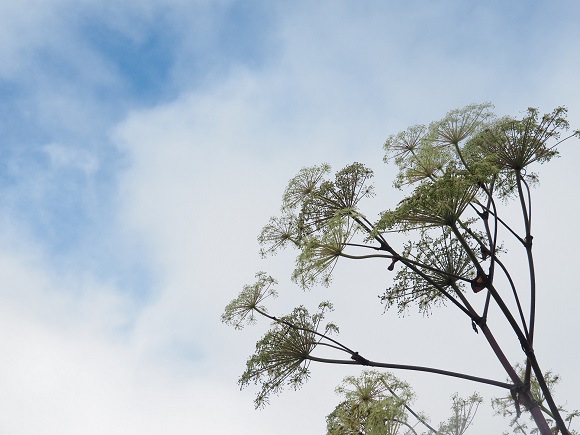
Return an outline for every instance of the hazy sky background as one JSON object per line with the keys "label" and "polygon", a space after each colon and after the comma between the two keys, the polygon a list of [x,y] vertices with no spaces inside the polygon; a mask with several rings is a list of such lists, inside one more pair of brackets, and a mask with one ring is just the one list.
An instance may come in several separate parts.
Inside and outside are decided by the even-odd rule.
{"label": "hazy sky background", "polygon": [[[374,213],[394,206],[402,194],[391,188],[395,168],[382,163],[382,145],[387,136],[411,125],[439,119],[449,110],[477,102],[493,102],[499,115],[519,115],[531,106],[546,112],[561,104],[568,106],[571,125],[580,129],[580,4],[575,1],[420,1],[404,2],[177,0],[20,0],[0,0],[0,350],[0,434],[324,434],[325,417],[339,401],[332,390],[345,375],[359,373],[358,368],[312,366],[312,380],[301,390],[276,397],[265,410],[253,411],[254,390],[239,391],[236,382],[267,323],[238,332],[219,323],[223,307],[262,269],[279,278],[281,297],[272,309],[284,313],[301,303],[314,307],[321,299],[334,299],[336,310],[330,317],[341,327],[341,338],[370,359],[440,367],[502,380],[506,377],[483,338],[451,307],[439,309],[428,319],[412,311],[403,319],[383,310],[377,297],[391,281],[382,264],[344,264],[330,288],[304,293],[290,282],[293,252],[261,261],[255,237],[271,215],[277,214],[285,183],[302,167],[328,161],[336,170],[356,160],[374,168],[378,197],[369,207]],[[540,287],[536,344],[540,365],[563,376],[555,399],[578,409],[579,308],[577,229],[580,152],[577,139],[561,145],[561,157],[540,170],[541,184],[534,194],[534,239]],[[451,393],[480,391],[487,399],[470,433],[501,433],[507,423],[491,416],[489,398],[504,391],[429,375],[398,372],[418,392],[416,407],[430,415],[434,424],[446,419]],[[522,360],[517,343],[508,339],[508,358]]]}

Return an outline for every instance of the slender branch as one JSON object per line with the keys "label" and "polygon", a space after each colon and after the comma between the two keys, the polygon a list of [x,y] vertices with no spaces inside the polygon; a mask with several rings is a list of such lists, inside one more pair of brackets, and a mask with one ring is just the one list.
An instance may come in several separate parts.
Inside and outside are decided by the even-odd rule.
{"label": "slender branch", "polygon": [[[397,422],[397,423],[405,425],[407,427],[412,431],[414,435],[418,435],[417,433],[412,426],[408,423],[402,420],[394,419],[391,421]],[[405,407],[407,407],[406,404]]]}
{"label": "slender branch", "polygon": [[[524,330],[526,339],[528,338],[528,333],[527,324],[525,320],[519,299],[515,285],[512,278],[504,264],[497,258],[497,255],[493,254],[492,257],[497,264],[501,267],[504,273],[510,284],[518,309]],[[483,247],[485,246],[477,236],[468,226],[464,225],[460,221],[460,224],[465,231],[469,234]],[[498,293],[497,298],[501,298]],[[486,318],[485,314],[483,317]],[[489,283],[492,284],[492,282]]]}
{"label": "slender branch", "polygon": [[486,300],[484,304],[484,307],[482,317],[483,321],[487,322],[487,317],[490,304],[491,296],[490,292],[488,291],[487,290]]}
{"label": "slender branch", "polygon": [[510,232],[520,243],[525,244],[525,242],[511,227],[492,210],[486,207],[482,204],[478,202],[477,204],[479,205],[487,211],[493,216],[495,217],[500,224],[502,224],[504,228]]}
{"label": "slender branch", "polygon": [[[458,229],[456,225],[451,225],[450,228],[453,233],[462,246],[464,250],[470,259],[474,267],[476,268],[478,275],[484,275],[483,269],[480,263],[469,245],[463,236]],[[459,222],[459,223],[464,229],[466,226]]]}
{"label": "slender branch", "polygon": [[[360,356],[357,352],[353,351],[341,343],[315,330],[308,328],[299,327],[290,322],[268,314],[258,308],[254,308],[259,314],[276,322],[297,330],[300,330],[312,333],[335,344],[337,346],[327,345],[338,350],[346,352],[351,355],[351,359],[347,360],[324,358],[311,355],[304,356],[306,360],[330,364],[359,365],[392,369],[426,372],[431,373],[468,380],[475,382],[491,385],[507,389],[511,389],[515,385],[494,380],[451,371],[422,366],[407,365],[386,363],[372,361]],[[318,344],[324,344],[319,342]]]}
{"label": "slender branch", "polygon": [[524,350],[528,349],[528,344],[526,336],[521,329],[518,324],[515,320],[511,312],[499,294],[496,288],[491,284],[487,287],[493,298],[504,315],[506,319],[514,331]]}
{"label": "slender branch", "polygon": [[[426,422],[420,415],[416,413],[408,406],[406,402],[403,401],[404,405],[405,408],[420,422],[430,430],[434,433],[438,432]],[[383,384],[392,395],[396,398],[400,400],[399,396],[393,391],[387,383],[383,380]]]}
{"label": "slender branch", "polygon": [[[377,233],[374,237],[381,245],[383,247],[390,247],[386,240],[381,233]],[[373,223],[372,223],[363,215],[361,215],[361,217],[365,222],[367,224],[371,231],[370,230],[369,234],[372,234],[376,228]]]}
{"label": "slender branch", "polygon": [[520,302],[516,289],[515,285],[511,276],[505,265],[500,260],[496,258],[495,260],[502,270],[507,278],[513,293],[514,297],[522,323],[526,337],[528,339],[529,334],[525,318]]}
{"label": "slender branch", "polygon": [[[520,327],[513,317],[511,312],[492,283],[488,282],[487,287],[495,301],[515,332],[524,349],[527,349],[527,339]],[[452,226],[451,228],[454,233],[466,251],[466,252],[471,259],[479,273],[483,274],[483,270],[475,255],[459,231],[456,226]]]}
{"label": "slender branch", "polygon": [[308,355],[306,359],[317,362],[332,364],[354,365],[358,365],[391,369],[400,370],[417,371],[437,374],[445,376],[463,379],[507,389],[511,389],[515,385],[490,379],[474,376],[456,372],[438,369],[430,367],[386,363],[371,361],[366,359],[362,362],[351,360],[345,360],[324,358]]}
{"label": "slender branch", "polygon": [[381,250],[381,247],[379,247],[368,245],[359,244],[353,243],[346,243],[343,245],[348,246],[355,247],[366,248],[376,250]]}
{"label": "slender branch", "polygon": [[362,259],[377,258],[381,258],[392,259],[393,257],[392,255],[388,254],[372,254],[359,256],[355,255],[347,254],[341,251],[338,255],[341,257],[352,259]]}
{"label": "slender branch", "polygon": [[[368,221],[361,215],[357,213],[358,214],[353,214],[349,215],[352,219],[366,231],[370,233],[371,231],[372,233],[372,225],[369,226],[365,221]],[[361,221],[360,217],[362,217],[364,221]]]}
{"label": "slender branch", "polygon": [[526,234],[526,237],[529,236],[529,231],[531,230],[530,225],[529,215],[527,207],[524,196],[523,191],[522,185],[523,177],[520,170],[516,170],[516,182],[520,204],[524,221],[524,226]]}
{"label": "slender branch", "polygon": [[[439,273],[453,279],[460,280],[466,282],[471,282],[471,280],[467,278],[453,274],[429,265],[419,262],[408,257],[403,257],[398,254],[374,254],[359,256],[348,254],[342,252],[338,255],[345,258],[354,259],[382,258],[391,259],[396,258],[403,263],[412,264],[423,269],[426,269],[433,272]],[[361,247],[370,247],[365,245],[360,245],[348,243],[344,245],[350,246]],[[373,247],[372,247],[374,249],[378,249]]]}
{"label": "slender branch", "polygon": [[526,189],[528,204],[528,222],[529,230],[531,233],[532,221],[532,205],[531,190],[528,184],[522,176],[521,180]]}
{"label": "slender branch", "polygon": [[556,146],[573,137],[576,136],[576,133],[572,133],[572,134],[559,141],[556,144],[546,149],[551,150],[552,150],[557,147]]}
{"label": "slender branch", "polygon": [[[346,350],[341,347],[336,346],[328,343],[320,342],[322,341],[317,341],[316,343],[317,345],[329,347],[340,351],[346,352]],[[307,331],[312,332],[314,331],[307,330]],[[329,337],[325,337],[323,338],[327,338]],[[319,340],[322,340],[322,336],[321,339]]]}
{"label": "slender branch", "polygon": [[452,283],[451,286],[455,291],[455,292],[464,304],[465,306],[473,315],[472,319],[478,317],[478,315],[476,311],[471,305],[463,293],[462,293],[460,288],[454,283]]}

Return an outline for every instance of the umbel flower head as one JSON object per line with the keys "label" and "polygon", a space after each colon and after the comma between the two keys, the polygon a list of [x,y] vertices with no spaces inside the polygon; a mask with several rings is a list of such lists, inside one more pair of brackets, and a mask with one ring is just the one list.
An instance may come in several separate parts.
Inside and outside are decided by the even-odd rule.
{"label": "umbel flower head", "polygon": [[304,288],[309,288],[318,283],[325,285],[329,284],[332,271],[338,258],[357,231],[363,218],[358,211],[358,204],[364,198],[373,196],[373,189],[369,182],[373,175],[370,169],[359,163],[352,163],[336,173],[334,180],[324,179],[330,168],[326,165],[303,168],[290,182],[284,194],[281,217],[273,217],[262,230],[258,238],[262,255],[274,254],[279,250],[289,245],[293,245],[301,251],[296,261],[296,267],[292,279]]}
{"label": "umbel flower head", "polygon": [[393,435],[397,433],[401,423],[407,420],[405,405],[412,401],[414,396],[410,386],[389,373],[380,373],[376,371],[363,371],[359,377],[350,376],[346,377],[336,391],[344,399],[327,418],[327,435],[352,434],[358,434],[363,433],[368,434]]}
{"label": "umbel flower head", "polygon": [[296,246],[300,246],[301,235],[302,231],[300,231],[298,219],[295,215],[286,212],[280,217],[272,217],[266,226],[262,230],[258,237],[258,241],[262,247],[260,251],[261,256],[264,257],[269,254],[276,254],[278,250],[286,248],[288,244],[292,244]]}
{"label": "umbel flower head", "polygon": [[424,144],[428,130],[426,126],[422,125],[415,125],[402,132],[389,136],[383,146],[386,153],[384,159],[385,164],[392,159],[400,167],[404,165],[408,156],[416,153],[419,148]]}
{"label": "umbel flower head", "polygon": [[536,161],[540,163],[547,162],[559,153],[547,143],[551,139],[558,139],[562,130],[568,129],[568,123],[566,117],[567,108],[559,107],[552,112],[539,118],[538,109],[529,108],[526,116],[521,120],[510,118],[502,118],[483,131],[475,139],[477,143],[484,153],[492,158],[499,169],[521,170]]}
{"label": "umbel flower head", "polygon": [[292,279],[304,289],[310,288],[317,283],[328,286],[330,282],[332,272],[338,260],[346,245],[351,239],[356,231],[350,220],[339,215],[328,222],[324,233],[318,237],[312,236],[305,240],[301,248],[301,252],[296,261],[296,267],[293,273]]}
{"label": "umbel flower head", "polygon": [[449,165],[461,163],[461,147],[490,123],[493,117],[491,104],[485,104],[473,104],[466,107],[448,112],[442,120],[431,123],[428,127],[421,125],[412,126],[406,130],[395,135],[390,135],[384,145],[385,153],[384,162],[393,160],[400,169],[393,185],[398,188],[407,185],[429,180],[433,181],[443,174]]}
{"label": "umbel flower head", "polygon": [[221,317],[222,322],[239,329],[243,328],[244,324],[251,324],[256,322],[255,311],[257,309],[265,313],[267,312],[266,307],[259,305],[263,300],[271,296],[276,298],[277,294],[273,287],[278,282],[274,279],[263,272],[256,273],[257,282],[251,285],[245,285],[239,295],[227,305]]}
{"label": "umbel flower head", "polygon": [[[417,266],[418,270],[422,272],[423,276],[407,268],[399,269],[393,283],[380,298],[387,309],[396,305],[402,315],[411,304],[416,304],[422,313],[428,315],[433,305],[444,304],[448,296],[441,292],[442,288],[449,295],[457,297],[457,291],[463,291],[464,287],[460,278],[466,282],[475,270],[467,253],[448,228],[443,228],[440,237],[432,238],[426,231],[422,231],[421,238],[418,242],[410,242],[404,247],[403,256],[414,260],[419,264],[427,265],[429,268]],[[463,237],[469,243],[473,241],[469,234],[464,233]]]}
{"label": "umbel flower head", "polygon": [[242,389],[252,383],[261,385],[261,389],[255,400],[256,407],[262,407],[267,403],[271,394],[278,394],[284,387],[288,386],[296,390],[309,378],[309,357],[320,341],[322,336],[338,332],[336,325],[329,323],[325,325],[323,334],[318,332],[326,312],[332,310],[332,305],[326,301],[319,305],[319,311],[312,315],[302,306],[295,308],[290,315],[277,319],[269,330],[256,345],[256,351],[247,361],[246,370],[238,381]]}
{"label": "umbel flower head", "polygon": [[432,123],[429,128],[429,135],[430,141],[440,147],[452,146],[457,147],[465,140],[471,137],[478,132],[492,120],[494,116],[490,110],[494,107],[488,102],[483,104],[472,104],[460,109],[449,111],[443,119]]}
{"label": "umbel flower head", "polygon": [[377,230],[390,229],[396,227],[404,229],[408,227],[421,227],[450,226],[455,224],[468,206],[474,199],[479,189],[477,181],[472,178],[469,173],[450,167],[438,178],[433,181],[423,181],[410,196],[401,201],[395,210],[384,212],[377,224]]}
{"label": "umbel flower head", "polygon": [[326,164],[321,164],[323,165],[302,168],[296,176],[291,179],[283,195],[282,210],[293,210],[300,206],[303,202],[308,200],[319,186],[325,175],[330,172],[330,165]]}
{"label": "umbel flower head", "polygon": [[283,196],[281,217],[273,217],[263,229],[258,239],[262,247],[262,255],[275,254],[280,248],[284,248],[289,244],[300,247],[304,240],[316,233],[326,232],[327,223],[340,215],[345,218],[356,215],[358,202],[362,199],[373,195],[373,187],[367,183],[373,175],[372,171],[359,163],[354,163],[337,172],[334,180],[324,179],[330,170],[329,165],[325,164],[317,166],[303,168],[289,183]]}

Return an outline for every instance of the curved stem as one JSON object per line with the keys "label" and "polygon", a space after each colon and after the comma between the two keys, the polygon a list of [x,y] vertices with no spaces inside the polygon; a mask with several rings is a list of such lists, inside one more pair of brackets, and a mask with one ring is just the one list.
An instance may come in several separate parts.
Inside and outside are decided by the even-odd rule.
{"label": "curved stem", "polygon": [[[528,266],[530,278],[530,304],[528,341],[531,347],[533,347],[533,343],[535,323],[536,289],[535,276],[535,271],[532,252],[531,219],[531,199],[529,189],[521,173],[521,170],[516,170],[516,183],[524,222],[525,238],[525,247],[528,260]],[[531,363],[528,358],[526,365],[524,383],[529,384],[531,376]],[[528,207],[526,201],[524,196],[523,185],[528,189]]]}
{"label": "curved stem", "polygon": [[527,325],[523,311],[521,305],[516,289],[515,285],[511,276],[511,275],[503,263],[499,259],[495,258],[495,262],[499,265],[507,279],[511,287],[518,310],[526,338],[529,336]]}
{"label": "curved stem", "polygon": [[[526,338],[509,310],[493,285],[489,282],[488,289],[517,336],[525,353],[533,356],[533,348]],[[499,359],[516,386],[521,387],[522,383],[517,374],[501,350],[501,349],[489,331],[485,322],[481,322],[480,326]],[[528,404],[531,413],[542,434],[550,434],[551,432],[542,414],[537,405],[533,401],[529,392],[529,388],[528,384],[524,384],[522,393],[524,399]],[[539,383],[547,400],[550,399],[548,402],[553,413],[559,417],[558,411],[553,401],[542,374],[538,367],[539,376],[542,377],[543,384]],[[452,229],[464,247],[477,268],[479,273],[481,267],[475,256],[455,226]],[[559,421],[557,420],[559,428],[560,427],[561,416]],[[532,360],[528,355],[528,361]],[[535,366],[533,371],[536,373]]]}
{"label": "curved stem", "polygon": [[[456,225],[451,225],[450,228],[453,233],[462,246],[464,250],[470,259],[474,267],[476,268],[478,275],[484,275],[483,269],[480,263],[469,245],[463,236],[458,229]],[[458,223],[463,226],[461,222]]]}
{"label": "curved stem", "polygon": [[357,255],[346,254],[342,252],[338,255],[341,257],[352,259],[359,259],[380,258],[384,258],[389,259],[393,258],[393,256],[389,254],[374,254],[355,256]]}
{"label": "curved stem", "polygon": [[[515,320],[512,314],[499,294],[492,283],[488,283],[487,287],[498,306],[510,324],[522,346],[527,345],[527,340],[521,329]],[[464,248],[466,252],[472,261],[478,272],[479,275],[484,273],[480,263],[462,235],[455,225],[450,227]]]}
{"label": "curved stem", "polygon": [[[407,264],[408,263],[433,272],[439,273],[453,279],[460,280],[466,282],[471,282],[471,280],[467,278],[449,273],[440,269],[436,268],[409,258],[410,257],[402,257],[397,254],[380,254],[358,255],[346,254],[342,252],[339,255],[339,256],[350,259],[358,259],[381,258],[391,259],[396,258],[403,263]],[[370,247],[365,245],[349,244],[345,244],[349,246]]]}
{"label": "curved stem", "polygon": [[354,243],[346,243],[343,245],[348,246],[355,247],[366,248],[375,250],[379,250],[382,248],[378,247],[369,245],[358,244]]}
{"label": "curved stem", "polygon": [[[498,259],[496,255],[493,255],[494,260],[500,267],[504,273],[510,284],[518,309],[524,330],[526,339],[527,341],[528,334],[528,330],[527,325],[519,299],[515,285],[512,278],[504,264]],[[473,233],[469,227],[462,225],[462,227],[467,233],[471,235],[474,239],[480,246],[484,246],[477,236],[477,235]]]}

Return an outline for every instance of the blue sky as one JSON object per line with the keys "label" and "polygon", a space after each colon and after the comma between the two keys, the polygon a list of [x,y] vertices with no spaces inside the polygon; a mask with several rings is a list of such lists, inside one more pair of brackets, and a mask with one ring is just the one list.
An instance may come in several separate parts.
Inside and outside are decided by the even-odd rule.
{"label": "blue sky", "polygon": [[[257,271],[266,269],[282,281],[291,274],[292,255],[261,261],[255,237],[270,215],[276,214],[285,184],[301,167],[328,161],[335,169],[357,160],[374,168],[381,200],[378,209],[391,207],[399,197],[389,189],[395,170],[383,164],[381,146],[387,136],[416,123],[429,123],[453,109],[475,102],[491,101],[499,114],[518,115],[531,105],[545,111],[566,104],[572,126],[580,127],[579,40],[580,5],[573,1],[541,2],[348,2],[344,1],[292,2],[218,0],[98,1],[48,0],[0,1],[0,277],[0,341],[7,357],[0,363],[2,383],[0,433],[195,433],[203,431],[243,434],[320,433],[336,399],[332,390],[347,373],[335,368],[316,369],[312,382],[299,392],[286,392],[262,412],[252,410],[252,391],[238,392],[236,381],[260,331],[237,333],[218,323],[222,308]],[[543,170],[537,221],[540,257],[551,271],[576,265],[578,253],[560,241],[580,242],[565,226],[579,212],[567,193],[580,182],[576,170],[580,157],[575,141],[562,146],[562,157]],[[562,272],[555,283],[544,276],[546,287],[554,286],[563,296],[542,299],[538,343],[550,367],[562,375],[561,395],[572,404],[580,381],[574,359],[552,355],[563,331],[578,332],[578,321],[559,314],[561,300],[580,304],[572,282]],[[383,331],[400,325],[396,316],[383,315],[376,298],[386,283],[372,279],[355,300],[344,289],[357,284],[348,274],[335,281],[336,316],[347,337],[373,347],[378,337],[361,339],[346,310],[351,309],[369,319],[368,330]],[[504,377],[485,347],[476,342],[471,353],[484,352],[480,362],[445,347],[435,356],[403,343],[412,336],[401,335],[400,363],[474,365],[490,376]],[[410,376],[419,394],[419,405],[437,421],[446,418],[447,398],[455,391],[472,392],[474,387]],[[429,343],[442,337],[434,332],[456,327],[454,313],[443,311],[427,321],[416,316],[402,321],[411,332],[420,334]],[[289,287],[285,308],[326,297],[325,289],[308,295]],[[498,433],[505,427],[483,411],[480,425]],[[456,340],[474,341],[468,330]],[[540,252],[561,252],[557,258]],[[563,225],[549,227],[557,218]]]}

